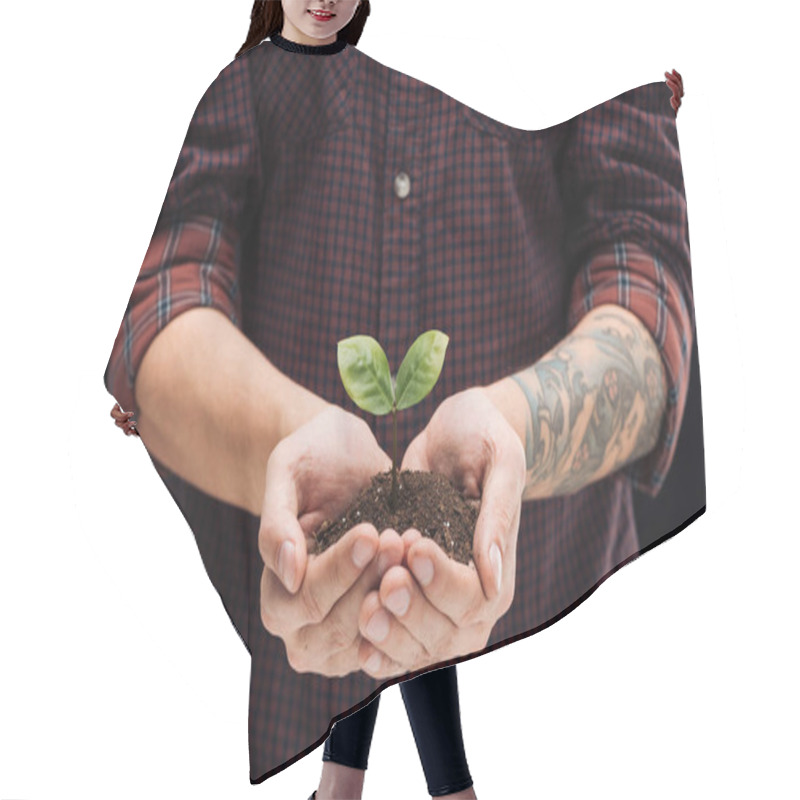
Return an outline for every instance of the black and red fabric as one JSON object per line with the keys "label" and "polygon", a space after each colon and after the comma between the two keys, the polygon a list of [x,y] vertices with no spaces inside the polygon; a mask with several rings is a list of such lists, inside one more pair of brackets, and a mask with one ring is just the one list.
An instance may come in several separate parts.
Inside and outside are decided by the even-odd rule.
{"label": "black and red fabric", "polygon": [[[634,492],[656,498],[671,471],[686,407],[696,343],[686,203],[672,94],[664,80],[637,87],[556,126],[531,132],[503,124],[343,43],[311,59],[275,35],[227,65],[201,98],[191,121],[105,374],[106,386],[123,408],[136,412],[134,386],[143,355],[155,336],[182,312],[198,306],[215,308],[232,320],[278,369],[315,393],[367,419],[379,443],[391,441],[390,419],[366,416],[347,398],[334,355],[338,341],[357,332],[372,335],[385,346],[390,363],[397,364],[418,333],[433,328],[448,332],[452,343],[445,370],[431,395],[398,418],[398,446],[402,452],[445,397],[474,385],[486,385],[530,365],[593,308],[608,302],[626,307],[646,325],[661,353],[668,382],[668,407],[657,446],[647,457],[571,495],[522,503],[514,601],[492,632],[487,649],[506,644],[550,624],[588,596],[613,571],[705,510],[702,438],[694,441],[697,492],[677,497],[668,519],[655,515],[645,531],[634,517]],[[249,725],[251,780],[258,783],[321,744],[334,720],[369,702],[385,685],[359,672],[335,679],[292,671],[282,643],[263,628],[259,611],[261,561],[257,540],[259,520],[246,511],[212,499],[154,460],[155,467],[193,530],[206,570],[252,658]]]}

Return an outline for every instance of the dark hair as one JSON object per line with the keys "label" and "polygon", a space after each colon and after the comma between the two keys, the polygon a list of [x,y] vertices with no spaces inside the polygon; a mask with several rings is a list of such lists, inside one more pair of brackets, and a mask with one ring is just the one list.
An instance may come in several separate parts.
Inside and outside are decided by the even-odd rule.
{"label": "dark hair", "polygon": [[[251,13],[251,22],[247,37],[244,43],[236,54],[237,58],[245,52],[258,44],[265,39],[282,30],[284,19],[282,6],[279,0],[255,0]],[[370,5],[369,0],[361,0],[353,17],[347,25],[338,32],[337,39],[343,39],[353,46],[358,42],[370,11]]]}

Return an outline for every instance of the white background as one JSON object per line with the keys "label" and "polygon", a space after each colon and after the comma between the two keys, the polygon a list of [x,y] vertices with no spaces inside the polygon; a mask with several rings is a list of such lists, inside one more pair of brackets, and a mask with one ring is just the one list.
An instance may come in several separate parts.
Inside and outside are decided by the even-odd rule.
{"label": "white background", "polygon": [[[509,2],[377,0],[359,48],[387,65],[422,79],[494,118],[528,130],[552,125],[677,67],[687,86],[678,124],[688,202],[704,413],[708,512],[685,531],[616,574],[574,613],[541,634],[459,667],[464,733],[480,798],[779,798],[798,797],[797,581],[797,350],[795,342],[798,248],[789,233],[797,216],[797,82],[788,56],[794,28],[778,3]],[[249,785],[247,738],[249,660],[202,566],[192,536],[137,440],[122,436],[108,416],[113,401],[102,386],[103,371],[197,100],[246,38],[251,1],[85,2],[6,3],[2,11],[3,122],[2,399],[2,533],[0,539],[0,798],[307,798],[319,778],[319,751],[258,787]],[[365,791],[368,799],[428,796],[397,688],[384,693]]]}

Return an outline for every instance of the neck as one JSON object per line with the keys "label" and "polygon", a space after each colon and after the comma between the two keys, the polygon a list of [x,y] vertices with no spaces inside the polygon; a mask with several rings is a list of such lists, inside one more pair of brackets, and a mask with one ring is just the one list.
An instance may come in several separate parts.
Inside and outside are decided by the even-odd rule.
{"label": "neck", "polygon": [[320,43],[320,40],[314,40],[316,44],[308,44],[290,39],[282,33],[275,33],[270,38],[273,44],[285,50],[292,52],[308,54],[321,55],[337,53],[344,49],[347,45],[346,40],[340,39],[326,40],[327,43]]}
{"label": "neck", "polygon": [[331,44],[337,40],[337,33],[322,39],[316,39],[306,34],[295,26],[284,16],[284,21],[283,28],[280,35],[285,39],[294,43],[307,46],[322,46]]}

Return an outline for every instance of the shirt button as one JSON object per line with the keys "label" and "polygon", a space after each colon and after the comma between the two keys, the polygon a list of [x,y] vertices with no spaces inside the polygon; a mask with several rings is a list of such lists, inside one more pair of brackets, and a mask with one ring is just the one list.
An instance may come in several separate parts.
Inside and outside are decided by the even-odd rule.
{"label": "shirt button", "polygon": [[410,194],[410,177],[404,172],[399,172],[394,179],[394,191],[398,198],[404,199]]}

